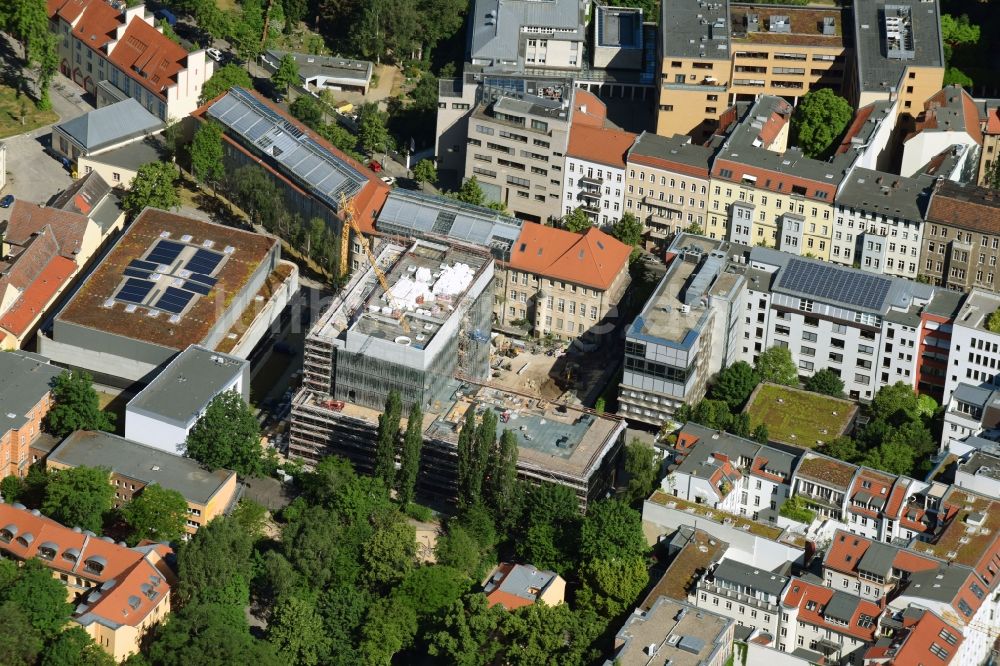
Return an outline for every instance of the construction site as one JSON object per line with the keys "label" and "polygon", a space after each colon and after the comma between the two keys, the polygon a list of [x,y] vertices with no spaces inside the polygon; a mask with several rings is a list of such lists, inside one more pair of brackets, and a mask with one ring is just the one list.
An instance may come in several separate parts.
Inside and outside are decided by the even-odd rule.
{"label": "construction site", "polygon": [[418,488],[429,497],[450,500],[455,494],[458,433],[468,410],[496,412],[500,429],[511,429],[519,439],[518,475],[533,483],[550,482],[572,487],[582,506],[610,491],[624,440],[625,421],[561,404],[531,392],[518,392],[490,384],[490,328],[493,300],[493,257],[475,246],[419,241],[407,245],[397,240],[385,241],[368,253],[370,266],[355,275],[313,327],[306,339],[302,387],[293,400],[289,453],[311,464],[332,453],[348,458],[360,470],[371,471],[379,417],[390,391],[399,391],[405,416],[414,401],[422,406],[424,442]]}

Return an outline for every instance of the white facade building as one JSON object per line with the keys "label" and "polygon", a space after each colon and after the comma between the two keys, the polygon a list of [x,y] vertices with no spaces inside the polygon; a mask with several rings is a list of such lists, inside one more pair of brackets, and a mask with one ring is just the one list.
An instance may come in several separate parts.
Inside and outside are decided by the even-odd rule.
{"label": "white facade building", "polygon": [[579,114],[572,123],[566,155],[563,182],[563,212],[567,214],[579,206],[595,225],[610,226],[624,214],[625,158],[636,137],[633,133],[593,125],[587,115]]}
{"label": "white facade building", "polygon": [[1000,333],[987,329],[987,319],[1000,308],[1000,295],[974,289],[965,300],[953,325],[949,363],[942,404],[947,403],[960,382],[985,388],[1000,388]]}

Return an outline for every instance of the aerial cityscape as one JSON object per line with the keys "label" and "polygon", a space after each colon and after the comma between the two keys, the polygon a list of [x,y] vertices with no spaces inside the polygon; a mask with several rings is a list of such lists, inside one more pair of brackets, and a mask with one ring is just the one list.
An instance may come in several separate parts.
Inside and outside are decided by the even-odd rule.
{"label": "aerial cityscape", "polygon": [[1000,48],[996,0],[498,0],[11,0],[0,2],[0,578],[0,666],[998,666],[1000,657]]}

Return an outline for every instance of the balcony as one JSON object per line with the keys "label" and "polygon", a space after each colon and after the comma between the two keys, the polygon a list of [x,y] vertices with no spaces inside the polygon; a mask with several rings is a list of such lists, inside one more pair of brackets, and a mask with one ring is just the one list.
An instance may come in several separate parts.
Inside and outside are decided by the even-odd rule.
{"label": "balcony", "polygon": [[732,600],[738,603],[776,616],[779,611],[779,607],[766,601],[717,585],[713,582],[703,580],[698,584],[698,589]]}
{"label": "balcony", "polygon": [[601,195],[600,190],[596,189],[587,189],[585,190],[581,190],[579,194],[579,199],[590,200],[594,200],[598,201],[601,199]]}
{"label": "balcony", "polygon": [[604,182],[602,178],[597,178],[590,176],[584,176],[579,179],[580,186],[588,186],[600,188],[600,187]]}

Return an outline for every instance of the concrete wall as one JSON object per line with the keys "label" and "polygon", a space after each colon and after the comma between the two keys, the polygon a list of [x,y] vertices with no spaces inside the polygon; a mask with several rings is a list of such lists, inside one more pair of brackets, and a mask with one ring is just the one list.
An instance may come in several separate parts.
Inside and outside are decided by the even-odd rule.
{"label": "concrete wall", "polygon": [[257,315],[238,343],[231,351],[231,355],[246,359],[261,340],[267,336],[273,326],[280,318],[282,313],[300,289],[298,267],[290,262],[281,262],[293,267],[292,274],[274,294],[265,306]]}

